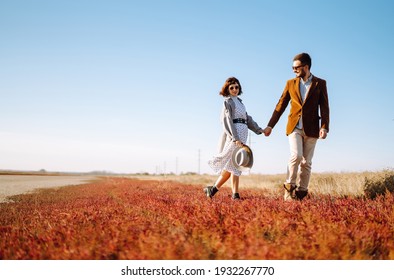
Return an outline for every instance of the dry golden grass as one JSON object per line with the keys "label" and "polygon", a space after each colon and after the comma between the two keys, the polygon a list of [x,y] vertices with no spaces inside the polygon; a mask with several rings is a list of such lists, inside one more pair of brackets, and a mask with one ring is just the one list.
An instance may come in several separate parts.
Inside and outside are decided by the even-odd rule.
{"label": "dry golden grass", "polygon": [[[366,179],[372,180],[381,178],[388,173],[392,174],[394,171],[385,170],[375,172],[368,172],[324,173],[312,173],[309,189],[311,194],[325,194],[335,196],[359,196],[363,195],[363,190]],[[251,188],[264,189],[268,191],[268,193],[276,194],[282,191],[282,186],[286,176],[285,174],[268,175],[258,174],[251,174],[249,175],[242,175],[240,179],[240,188]],[[175,181],[183,183],[204,186],[211,185],[216,181],[217,177],[216,175],[210,175],[205,174],[201,175],[150,175],[130,176],[130,177],[142,179],[167,180]],[[224,187],[230,187],[230,182],[228,181]]]}

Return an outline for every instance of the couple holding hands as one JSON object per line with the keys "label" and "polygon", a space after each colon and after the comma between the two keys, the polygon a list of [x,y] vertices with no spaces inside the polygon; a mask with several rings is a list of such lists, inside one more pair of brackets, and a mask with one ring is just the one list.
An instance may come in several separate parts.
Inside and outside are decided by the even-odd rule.
{"label": "couple holding hands", "polygon": [[[291,106],[286,129],[290,147],[290,156],[287,168],[287,177],[284,186],[284,200],[302,200],[308,193],[308,188],[311,172],[313,154],[318,139],[325,139],[329,130],[329,106],[326,81],[315,76],[310,72],[311,66],[311,58],[306,52],[294,56],[292,69],[296,76],[295,78],[287,81],[285,88],[265,129],[260,128],[258,124],[247,113],[242,101],[238,96],[242,94],[242,88],[238,79],[234,77],[227,78],[219,94],[224,97],[224,105],[221,117],[224,130],[222,142],[219,154],[213,157],[208,163],[214,171],[220,174],[214,185],[204,188],[205,195],[211,199],[226,181],[231,178],[232,198],[236,200],[240,199],[239,190],[239,178],[243,171],[247,170],[253,165],[253,155],[249,147],[245,145],[249,129],[258,134],[270,135],[274,127],[290,102]],[[300,171],[299,183],[297,186],[297,176],[299,167]]]}

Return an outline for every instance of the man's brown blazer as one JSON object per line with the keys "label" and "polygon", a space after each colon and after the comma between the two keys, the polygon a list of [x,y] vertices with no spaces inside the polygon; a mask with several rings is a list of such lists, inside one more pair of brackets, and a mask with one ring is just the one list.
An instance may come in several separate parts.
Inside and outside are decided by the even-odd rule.
{"label": "man's brown blazer", "polygon": [[302,102],[299,86],[301,78],[295,78],[287,81],[286,86],[274,111],[268,125],[273,128],[279,120],[291,100],[291,106],[286,129],[286,135],[292,133],[302,115],[303,127],[306,136],[318,138],[320,129],[323,128],[329,131],[329,106],[326,82],[325,80],[313,76],[311,85],[305,101]]}

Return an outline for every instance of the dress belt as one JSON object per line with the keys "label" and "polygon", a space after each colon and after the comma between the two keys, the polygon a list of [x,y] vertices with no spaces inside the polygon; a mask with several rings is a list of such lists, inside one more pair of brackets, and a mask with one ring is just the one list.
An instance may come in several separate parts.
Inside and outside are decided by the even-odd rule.
{"label": "dress belt", "polygon": [[240,118],[236,118],[238,119],[233,119],[233,123],[238,123],[247,124],[247,120]]}

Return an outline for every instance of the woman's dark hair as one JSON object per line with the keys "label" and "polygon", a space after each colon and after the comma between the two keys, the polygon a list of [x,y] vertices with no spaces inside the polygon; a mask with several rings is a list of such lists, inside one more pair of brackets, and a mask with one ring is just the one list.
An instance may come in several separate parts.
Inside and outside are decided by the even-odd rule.
{"label": "woman's dark hair", "polygon": [[293,60],[294,61],[298,60],[300,61],[302,65],[308,65],[309,67],[309,71],[311,68],[312,63],[310,55],[306,53],[302,53],[297,55],[296,55]]}
{"label": "woman's dark hair", "polygon": [[225,97],[226,97],[230,95],[229,90],[230,85],[234,84],[238,84],[239,86],[239,94],[237,95],[241,95],[242,93],[242,87],[238,79],[234,77],[229,77],[225,82],[220,92],[220,96],[221,95]]}

